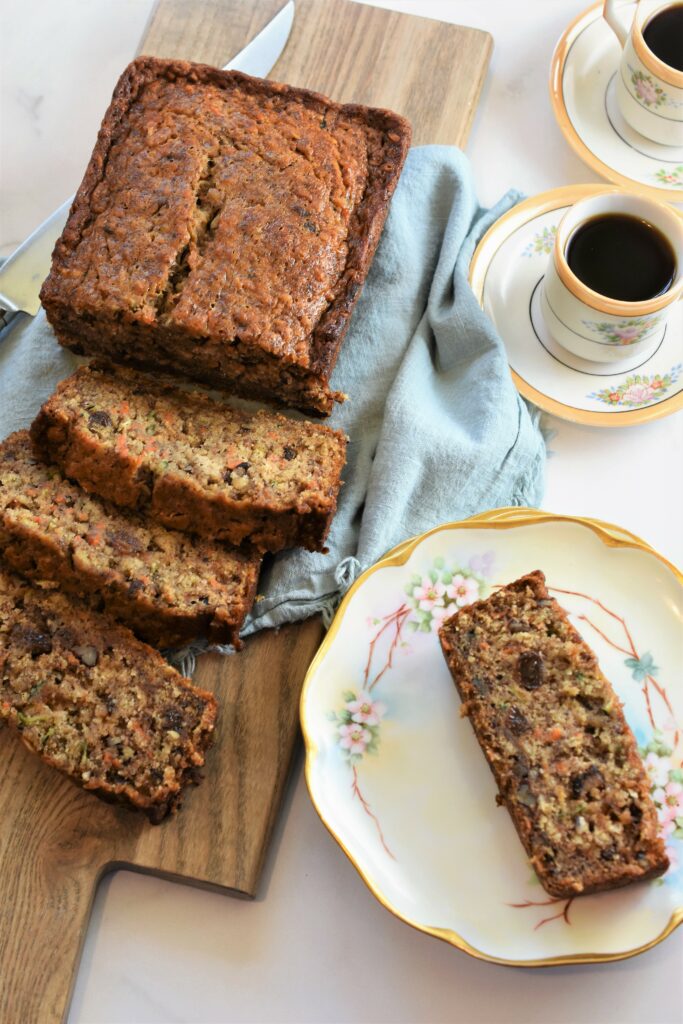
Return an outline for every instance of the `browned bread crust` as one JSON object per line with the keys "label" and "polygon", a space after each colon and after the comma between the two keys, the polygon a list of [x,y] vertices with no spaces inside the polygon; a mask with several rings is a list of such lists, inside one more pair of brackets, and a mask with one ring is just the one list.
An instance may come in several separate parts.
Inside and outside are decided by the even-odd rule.
{"label": "browned bread crust", "polygon": [[346,436],[323,425],[292,420],[265,410],[255,414],[233,409],[202,394],[159,383],[135,370],[83,367],[61,383],[42,408],[31,429],[32,440],[42,455],[85,489],[121,507],[138,510],[167,527],[238,545],[246,541],[258,550],[275,552],[294,545],[322,551],[336,508],[346,447]]}
{"label": "browned bread crust", "polygon": [[41,592],[0,566],[0,720],[15,729],[28,749],[80,787],[105,800],[143,811],[155,824],[177,809],[185,786],[198,782],[214,729],[218,705],[211,694],[195,687],[167,664],[156,651],[135,639],[131,632],[58,593]]}
{"label": "browned bread crust", "polygon": [[36,457],[27,431],[19,431],[0,444],[0,546],[6,563],[23,575],[50,589],[56,587],[88,599],[98,609],[103,607],[142,638],[160,647],[176,646],[204,634],[214,642],[239,644],[239,630],[254,600],[261,557],[167,529],[133,513],[125,513],[91,496],[64,478],[56,466],[48,466]]}
{"label": "browned bread crust", "polygon": [[78,352],[180,374],[249,396],[267,398],[325,415],[342,396],[327,387],[350,317],[366,277],[410,143],[410,126],[405,119],[388,111],[353,105],[339,105],[316,93],[188,62],[140,57],[123,72],[103,122],[91,160],[54,253],[52,268],[40,294],[59,341]]}
{"label": "browned bread crust", "polygon": [[543,572],[536,571],[498,590],[488,599],[466,606],[440,626],[441,647],[463,702],[463,711],[468,717],[497,782],[501,801],[506,805],[533,866],[544,888],[553,896],[566,898],[612,889],[662,874],[669,866],[645,770],[616,694],[602,673],[593,652],[570,623],[566,613],[548,593]]}

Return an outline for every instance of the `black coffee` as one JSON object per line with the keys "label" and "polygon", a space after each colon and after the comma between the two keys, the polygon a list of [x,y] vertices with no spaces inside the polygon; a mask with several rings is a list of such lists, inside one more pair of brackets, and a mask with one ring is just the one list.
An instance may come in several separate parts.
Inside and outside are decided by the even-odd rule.
{"label": "black coffee", "polygon": [[627,214],[611,213],[596,215],[578,227],[570,238],[566,253],[567,262],[574,275],[594,291],[609,298],[631,302],[646,300],[662,294],[669,289],[676,275],[676,257],[671,244],[661,231],[647,221]]}
{"label": "black coffee", "polygon": [[656,15],[648,22],[643,31],[643,37],[649,49],[662,61],[676,70],[683,71],[683,3],[677,3],[667,8]]}

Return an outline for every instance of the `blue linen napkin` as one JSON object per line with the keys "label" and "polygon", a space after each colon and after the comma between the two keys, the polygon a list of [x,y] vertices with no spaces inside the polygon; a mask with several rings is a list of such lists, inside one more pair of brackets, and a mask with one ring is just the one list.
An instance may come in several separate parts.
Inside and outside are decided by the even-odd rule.
{"label": "blue linen napkin", "polygon": [[[339,598],[358,575],[398,542],[446,521],[464,518],[486,509],[510,505],[539,505],[543,494],[545,450],[536,412],[529,411],[512,384],[503,344],[477,302],[467,282],[468,267],[477,241],[491,224],[521,197],[511,191],[489,212],[478,206],[469,161],[458,149],[428,145],[410,150],[366,285],[357,306],[330,384],[350,396],[326,422],[345,431],[350,439],[342,493],[325,554],[293,550],[280,554],[265,568],[258,588],[264,599],[258,601],[243,631],[244,635],[322,612],[328,622]],[[81,361],[58,346],[42,312],[32,322],[15,329],[0,348],[0,437],[27,425],[56,384]]]}

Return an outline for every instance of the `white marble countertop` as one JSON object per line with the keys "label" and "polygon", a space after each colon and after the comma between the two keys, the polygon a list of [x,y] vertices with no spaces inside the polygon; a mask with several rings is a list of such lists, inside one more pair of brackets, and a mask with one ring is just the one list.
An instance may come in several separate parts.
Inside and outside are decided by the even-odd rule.
{"label": "white marble countertop", "polygon": [[[271,848],[260,896],[253,904],[127,872],[117,872],[100,885],[69,1016],[71,1024],[115,1022],[432,1022],[537,1024],[678,1024],[683,1018],[683,928],[655,949],[633,960],[599,966],[520,971],[480,963],[404,926],[375,901],[317,818],[305,791],[300,760],[293,774]],[[78,185],[115,78],[134,53],[152,6],[151,0],[3,0],[2,119],[3,149],[0,255],[5,255]],[[382,6],[488,29],[495,39],[493,58],[468,149],[483,203],[491,203],[512,184],[530,194],[563,184],[599,180],[572,153],[555,123],[548,100],[547,79],[552,47],[568,22],[583,8],[580,0],[528,0],[522,5],[501,0],[382,0]],[[548,462],[547,510],[601,517],[635,531],[676,563],[683,563],[683,478],[680,454],[683,447],[683,413],[636,428],[600,431],[549,419],[554,457]]]}

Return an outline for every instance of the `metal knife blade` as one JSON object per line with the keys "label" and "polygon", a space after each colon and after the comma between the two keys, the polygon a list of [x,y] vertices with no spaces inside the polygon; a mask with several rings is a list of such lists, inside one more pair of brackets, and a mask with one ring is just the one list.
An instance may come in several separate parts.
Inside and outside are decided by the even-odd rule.
{"label": "metal knife blade", "polygon": [[[6,326],[18,311],[35,315],[40,307],[39,294],[40,288],[49,270],[52,250],[63,229],[73,199],[73,195],[48,217],[11,255],[0,268],[0,330]],[[224,66],[223,70],[234,70],[260,77],[266,76],[277,61],[284,48],[290,33],[295,11],[295,0],[290,0],[253,39]]]}
{"label": "metal knife blade", "polygon": [[0,268],[0,327],[5,326],[15,313],[22,311],[33,315],[37,313],[40,305],[39,292],[43,281],[47,275],[54,245],[64,226],[73,199],[73,195],[59,207],[21,243]]}
{"label": "metal knife blade", "polygon": [[234,57],[224,66],[223,70],[234,70],[258,77],[265,77],[275,65],[285,46],[291,31],[295,10],[295,0],[290,0],[253,39]]}

